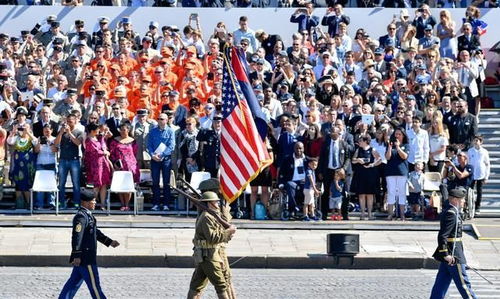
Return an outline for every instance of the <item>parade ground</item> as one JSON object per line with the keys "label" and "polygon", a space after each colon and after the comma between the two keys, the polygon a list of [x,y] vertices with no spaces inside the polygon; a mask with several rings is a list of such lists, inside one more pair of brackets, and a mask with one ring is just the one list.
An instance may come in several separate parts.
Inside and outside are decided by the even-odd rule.
{"label": "parade ground", "polygon": [[[432,259],[432,254],[436,248],[436,239],[439,228],[439,222],[415,221],[358,221],[354,220],[335,222],[330,221],[306,223],[299,221],[292,222],[233,220],[238,230],[228,247],[228,254],[233,268],[287,268],[304,269],[308,268],[379,269],[435,269],[439,264]],[[107,248],[99,243],[98,256],[98,264],[104,267],[161,267],[188,268],[192,267],[192,240],[194,233],[195,218],[151,216],[102,216],[97,216],[98,225],[105,234],[120,242],[121,246],[117,248]],[[71,249],[71,224],[72,214],[56,216],[43,215],[29,216],[3,216],[0,222],[0,266],[66,266]],[[483,228],[495,229],[500,223],[499,218],[480,218],[465,222],[463,242],[469,266],[483,270],[500,270],[500,238],[480,234]],[[333,257],[327,255],[327,235],[333,233],[359,234],[360,242],[360,250],[352,266],[349,259],[340,259],[339,265],[335,265]]]}

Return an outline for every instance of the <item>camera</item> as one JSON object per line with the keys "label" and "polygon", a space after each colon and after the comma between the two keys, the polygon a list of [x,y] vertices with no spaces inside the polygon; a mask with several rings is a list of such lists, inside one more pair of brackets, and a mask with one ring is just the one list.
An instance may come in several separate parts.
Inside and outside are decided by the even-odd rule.
{"label": "camera", "polygon": [[397,140],[395,136],[391,136],[390,139],[390,143],[395,143]]}
{"label": "camera", "polygon": [[97,90],[96,93],[97,96],[104,96],[105,95],[105,91],[99,90]]}
{"label": "camera", "polygon": [[48,142],[47,137],[45,136],[41,136],[40,139],[40,144],[44,145],[42,144],[47,144]]}
{"label": "camera", "polygon": [[19,126],[18,131],[22,132],[20,131],[24,131],[24,127],[20,127]]}
{"label": "camera", "polygon": [[207,74],[207,80],[214,80],[214,74],[211,72]]}

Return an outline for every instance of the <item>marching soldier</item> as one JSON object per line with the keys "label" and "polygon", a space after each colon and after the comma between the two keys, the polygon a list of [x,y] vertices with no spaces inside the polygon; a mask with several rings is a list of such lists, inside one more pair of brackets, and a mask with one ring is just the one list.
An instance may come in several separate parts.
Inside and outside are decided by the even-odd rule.
{"label": "marching soldier", "polygon": [[448,289],[452,279],[463,298],[477,298],[472,289],[471,284],[466,272],[466,261],[463,249],[462,238],[462,227],[463,223],[460,213],[466,194],[465,189],[452,189],[449,193],[449,204],[447,208],[442,211],[440,222],[440,230],[438,236],[438,246],[433,256],[437,260],[441,262],[431,294],[431,299],[437,299],[444,298]]}
{"label": "marching soldier", "polygon": [[[223,243],[227,243],[232,237],[236,231],[236,227],[232,225],[226,230],[219,221],[207,211],[202,211],[196,222],[195,235],[193,240],[194,248],[194,252],[195,270],[191,279],[190,288],[188,295],[188,299],[197,298],[201,298],[201,293],[209,281],[214,285],[218,298],[231,299],[232,295],[229,284],[226,278],[224,262],[226,261],[221,254],[221,247]],[[216,193],[211,191],[203,192],[201,202],[208,204],[206,207],[220,214],[219,199]]]}
{"label": "marching soldier", "polygon": [[[223,271],[229,286],[230,298],[236,298],[234,287],[232,283],[232,279],[230,266],[226,252],[227,243],[221,243],[220,254],[223,260]],[[220,188],[220,183],[218,179],[212,178],[201,182],[198,189],[202,192],[210,191],[215,192],[221,199]],[[230,207],[226,200],[220,199],[220,207],[221,215],[224,220],[228,222],[232,219],[230,212]]]}
{"label": "marching soldier", "polygon": [[70,277],[64,286],[59,296],[60,299],[73,298],[83,281],[85,281],[89,289],[92,298],[106,298],[101,289],[96,259],[97,249],[97,240],[107,246],[116,247],[120,245],[117,241],[111,239],[104,235],[97,227],[96,220],[92,213],[96,204],[95,194],[85,191],[81,193],[81,205],[73,220],[72,243],[72,251],[70,259],[70,263],[74,266]]}

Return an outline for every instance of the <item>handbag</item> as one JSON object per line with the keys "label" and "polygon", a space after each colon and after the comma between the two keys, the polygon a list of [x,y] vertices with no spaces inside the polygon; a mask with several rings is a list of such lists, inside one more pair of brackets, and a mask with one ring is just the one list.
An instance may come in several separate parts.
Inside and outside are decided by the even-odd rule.
{"label": "handbag", "polygon": [[441,196],[438,195],[436,191],[433,191],[430,197],[430,206],[431,208],[435,208],[438,214],[441,212]]}

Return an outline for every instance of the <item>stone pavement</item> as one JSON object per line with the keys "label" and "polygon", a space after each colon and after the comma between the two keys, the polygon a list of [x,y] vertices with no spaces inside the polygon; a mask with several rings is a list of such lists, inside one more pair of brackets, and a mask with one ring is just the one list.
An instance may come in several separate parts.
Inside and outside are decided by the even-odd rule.
{"label": "stone pavement", "polygon": [[[233,267],[250,268],[309,268],[404,269],[435,268],[437,264],[430,258],[436,246],[436,230],[363,230],[305,229],[239,229],[228,246],[228,253]],[[121,243],[120,247],[114,249],[99,245],[99,264],[103,266],[150,267],[192,267],[192,239],[194,230],[190,228],[101,228],[105,234]],[[63,266],[67,264],[71,248],[70,241],[71,229],[64,227],[0,227],[0,266]],[[464,244],[469,265],[479,269],[500,270],[500,240],[476,240],[470,231],[464,235]],[[360,252],[352,267],[346,259],[340,259],[340,265],[334,265],[333,258],[326,255],[326,236],[330,233],[354,233],[360,235]]]}

